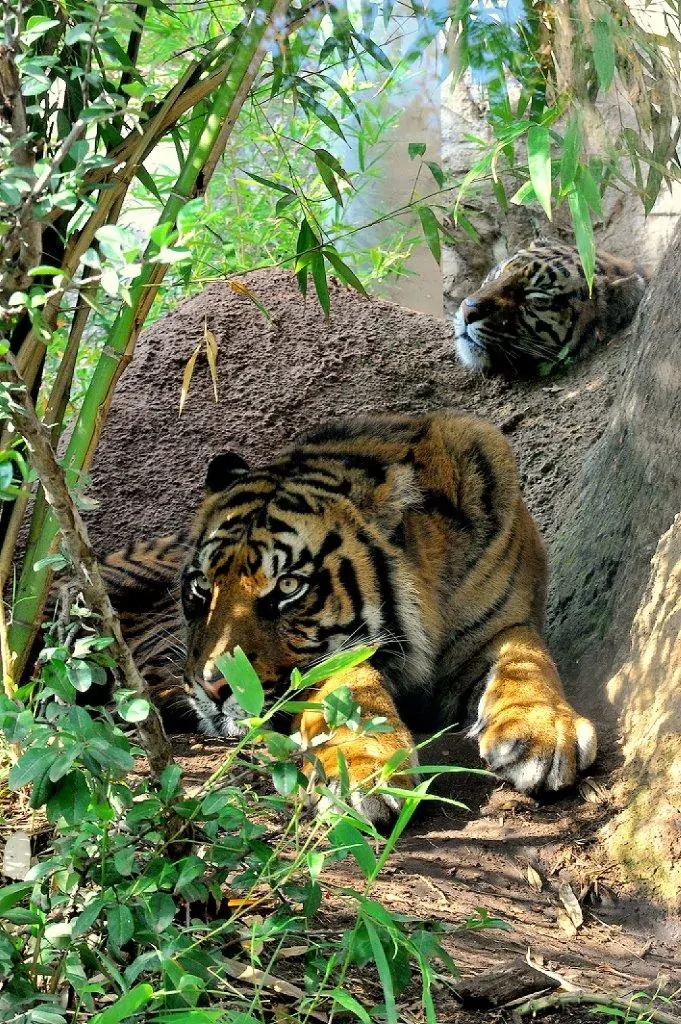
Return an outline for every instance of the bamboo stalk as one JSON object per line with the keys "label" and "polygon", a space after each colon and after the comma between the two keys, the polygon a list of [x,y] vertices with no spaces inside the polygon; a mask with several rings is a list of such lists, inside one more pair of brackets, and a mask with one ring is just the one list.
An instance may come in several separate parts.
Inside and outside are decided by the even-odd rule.
{"label": "bamboo stalk", "polygon": [[[264,0],[251,21],[249,28],[231,62],[226,80],[215,93],[211,110],[206,114],[202,130],[192,146],[173,190],[159,219],[159,224],[174,224],[180,210],[203,186],[202,171],[216,149],[221,153],[229,134],[223,131],[223,124],[229,123],[231,131],[266,54],[269,41],[276,32],[272,22],[286,10],[289,0]],[[139,332],[168,265],[149,262],[157,248],[150,243],[144,256],[142,272],[131,288],[131,304],[120,311],[85,396],[64,460],[68,480],[71,485],[81,470],[88,468],[101,434],[116,383],[132,355]],[[24,668],[38,625],[51,577],[48,567],[34,570],[34,564],[47,557],[56,541],[57,526],[53,515],[49,513],[34,547],[27,551],[17,592],[14,618],[9,630],[9,644],[16,657],[15,674],[18,678]]]}

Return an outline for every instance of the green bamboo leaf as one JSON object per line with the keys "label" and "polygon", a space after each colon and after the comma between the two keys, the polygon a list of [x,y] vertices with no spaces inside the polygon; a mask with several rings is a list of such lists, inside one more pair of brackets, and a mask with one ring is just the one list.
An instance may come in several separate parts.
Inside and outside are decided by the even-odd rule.
{"label": "green bamboo leaf", "polygon": [[215,659],[215,664],[230,686],[234,696],[241,707],[248,715],[256,717],[260,715],[265,701],[263,688],[260,680],[255,670],[241,648],[236,646],[232,654],[227,653]]}
{"label": "green bamboo leaf", "polygon": [[342,260],[336,251],[326,246],[322,251],[328,261],[341,279],[357,291],[367,299],[369,296],[361,282],[353,272]]}
{"label": "green bamboo leaf", "polygon": [[271,189],[277,190],[288,195],[295,195],[294,191],[291,188],[273,180],[262,176],[254,172],[248,171],[244,171],[245,174],[257,182]]}
{"label": "green bamboo leaf", "polygon": [[590,290],[593,284],[595,268],[595,248],[593,230],[588,205],[583,195],[575,189],[567,197],[578,249],[589,288]]}
{"label": "green bamboo leaf", "polygon": [[531,125],[528,131],[527,140],[527,153],[530,178],[537,198],[550,221],[552,217],[551,204],[551,170],[550,137],[548,129],[541,125]]}
{"label": "green bamboo leaf", "polygon": [[423,156],[425,153],[427,148],[425,143],[417,142],[408,143],[408,154],[410,159],[413,160],[417,156]]}
{"label": "green bamboo leaf", "polygon": [[311,253],[311,270],[316,292],[321,306],[328,321],[330,312],[330,299],[326,274],[324,259],[320,251],[316,250]]}
{"label": "green bamboo leaf", "polygon": [[315,159],[319,158],[339,177],[346,181],[352,187],[352,182],[350,177],[343,167],[339,160],[332,154],[325,149],[318,147],[315,151]]}
{"label": "green bamboo leaf", "polygon": [[356,33],[355,36],[364,47],[369,55],[378,63],[388,71],[392,71],[392,64],[390,60],[383,50],[367,35],[363,34],[358,35]]}
{"label": "green bamboo leaf", "polygon": [[435,216],[430,208],[426,206],[417,206],[416,211],[420,220],[425,239],[434,258],[439,265],[441,256],[441,251],[439,233],[439,224]]}
{"label": "green bamboo leaf", "polygon": [[306,218],[302,218],[296,245],[296,260],[294,266],[294,271],[296,275],[301,293],[305,296],[307,291],[307,285],[308,267],[311,260],[311,252],[318,243],[318,241]]}
{"label": "green bamboo leaf", "polygon": [[[342,685],[326,695],[323,701],[325,722],[334,730],[346,725],[354,727],[359,724],[361,716],[361,707],[355,699],[351,688],[347,685]],[[339,749],[338,754],[339,760],[343,757],[342,753]]]}
{"label": "green bamboo leaf", "polygon": [[250,1021],[256,1024],[255,1019],[245,1014],[239,1014],[230,1012],[228,1016],[225,1009],[194,1009],[183,1008],[178,1012],[177,1010],[155,1015],[153,1019],[154,1024],[223,1024],[228,1019],[241,1024],[246,1024]]}
{"label": "green bamboo leaf", "polygon": [[320,73],[317,77],[335,91],[344,104],[353,115],[361,127],[361,121],[356,106],[346,91],[335,80],[330,77]]}
{"label": "green bamboo leaf", "polygon": [[342,197],[334,173],[318,153],[315,153],[315,163],[321,178],[330,194],[339,205],[343,206]]}
{"label": "green bamboo leaf", "polygon": [[[294,194],[288,194],[282,196],[277,202],[275,208],[275,213],[280,216],[287,208],[297,201],[298,197]],[[291,222],[291,218],[287,218],[289,222]]]}
{"label": "green bamboo leaf", "polygon": [[329,36],[324,42],[319,54],[319,66],[321,67],[323,64],[338,46],[338,40],[333,36]]}
{"label": "green bamboo leaf", "polygon": [[560,180],[562,190],[567,190],[573,182],[578,165],[582,146],[581,120],[579,112],[575,110],[570,117],[564,134],[560,167]]}
{"label": "green bamboo leaf", "polygon": [[150,984],[146,983],[135,986],[103,1011],[91,1018],[90,1024],[118,1024],[122,1021],[133,1016],[140,1008],[152,999],[154,991]]}
{"label": "green bamboo leaf", "polygon": [[328,996],[345,1009],[354,1014],[364,1024],[371,1024],[371,1019],[367,1011],[347,990],[337,988],[329,991]]}
{"label": "green bamboo leaf", "polygon": [[[470,237],[472,241],[479,245],[480,241],[480,236],[471,222],[466,216],[459,211],[456,216],[456,222],[457,226],[462,228],[466,234]],[[504,208],[501,203],[502,211]]]}
{"label": "green bamboo leaf", "polygon": [[585,166],[580,166],[577,170],[575,178],[575,183],[577,190],[583,197],[586,201],[588,205],[594,212],[599,217],[603,216],[603,211],[600,190],[590,171]]}
{"label": "green bamboo leaf", "polygon": [[336,851],[343,850],[351,853],[360,868],[366,879],[373,877],[377,862],[374,854],[365,838],[353,824],[343,818],[329,833],[329,840]]}
{"label": "green bamboo leaf", "polygon": [[410,796],[405,796],[398,818],[394,825],[378,860],[375,874],[378,875],[389,858],[399,838],[408,824],[416,810],[426,795],[433,778],[432,777],[417,784]]}
{"label": "green bamboo leaf", "polygon": [[280,705],[280,709],[285,713],[296,714],[306,711],[323,712],[324,706],[320,702],[310,701],[287,700]]}
{"label": "green bamboo leaf", "polygon": [[424,161],[424,162],[431,172],[432,175],[437,184],[441,189],[444,185],[444,173],[440,165],[433,161]]}
{"label": "green bamboo leaf", "polygon": [[316,99],[308,94],[300,93],[300,99],[301,105],[307,112],[312,114],[320,120],[335,134],[345,141],[347,141],[340,125],[337,119],[327,107]]}
{"label": "green bamboo leaf", "polygon": [[371,947],[373,957],[382,986],[385,1003],[385,1016],[388,1024],[397,1024],[397,1014],[392,976],[387,958],[377,931],[372,922],[363,915],[363,921]]}
{"label": "green bamboo leaf", "polygon": [[353,667],[367,660],[376,652],[376,647],[365,645],[351,651],[339,653],[332,655],[316,666],[304,673],[300,682],[300,688],[307,688],[314,686],[335,674]]}
{"label": "green bamboo leaf", "polygon": [[514,205],[527,205],[536,200],[536,196],[533,185],[529,180],[522,185],[510,199],[510,203]]}
{"label": "green bamboo leaf", "polygon": [[594,64],[600,85],[603,91],[607,91],[612,83],[615,69],[615,52],[610,22],[604,18],[598,18],[592,25],[593,53]]}

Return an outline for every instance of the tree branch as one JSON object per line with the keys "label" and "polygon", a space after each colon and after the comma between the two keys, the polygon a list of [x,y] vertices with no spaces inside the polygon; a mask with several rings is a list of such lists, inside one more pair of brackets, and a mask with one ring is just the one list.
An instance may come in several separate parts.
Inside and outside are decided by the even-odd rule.
{"label": "tree branch", "polygon": [[609,1007],[629,1013],[633,1011],[637,1014],[644,1015],[646,1020],[660,1024],[681,1024],[681,1018],[661,1010],[648,1003],[632,998],[624,998],[605,993],[599,994],[580,990],[573,992],[563,992],[535,999],[530,999],[514,1010],[514,1018],[520,1021],[523,1016],[530,1015],[534,1016],[544,1011],[571,1005],[595,1005]]}

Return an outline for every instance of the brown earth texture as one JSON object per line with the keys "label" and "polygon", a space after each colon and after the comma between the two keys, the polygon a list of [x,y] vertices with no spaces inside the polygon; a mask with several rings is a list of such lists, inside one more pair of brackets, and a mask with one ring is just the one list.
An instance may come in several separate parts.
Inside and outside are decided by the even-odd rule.
{"label": "brown earth texture", "polygon": [[[242,279],[269,311],[266,318],[248,297],[216,283],[146,330],[119,385],[92,475],[97,508],[88,515],[91,534],[100,553],[131,540],[172,532],[187,523],[200,500],[207,460],[218,451],[235,450],[255,464],[264,462],[303,430],[330,417],[376,412],[420,412],[446,407],[488,417],[506,433],[515,448],[523,491],[550,549],[557,527],[570,512],[583,461],[604,428],[631,349],[626,331],[584,362],[538,382],[521,383],[472,376],[454,361],[449,326],[443,321],[381,301],[368,301],[338,285],[331,285],[331,321],[326,323],[315,298],[302,299],[291,273],[259,270]],[[591,992],[616,993],[626,999],[640,988],[658,994],[659,1009],[675,1009],[665,999],[681,990],[681,970],[677,953],[681,932],[663,910],[624,884],[602,851],[598,831],[614,810],[608,788],[618,755],[604,694],[593,691],[570,694],[577,707],[595,717],[602,729],[602,754],[591,776],[576,790],[544,804],[516,794],[493,779],[459,773],[441,781],[438,792],[466,803],[469,811],[433,803],[408,830],[374,891],[391,910],[458,925],[481,907],[505,921],[511,930],[453,931],[446,943],[465,978],[529,958],[540,968]],[[192,779],[204,780],[222,760],[223,744],[176,738],[176,750]],[[207,328],[218,339],[218,402],[214,401],[207,359],[199,356],[182,417],[178,413],[184,368]],[[430,762],[476,765],[475,755],[459,737],[441,740]],[[442,1021],[470,1022],[478,1015],[450,998],[437,1008]],[[562,1020],[593,1020],[585,1006],[568,1006],[559,1014]],[[341,882],[358,883],[347,861],[335,869]],[[570,921],[570,891],[580,904],[583,924]],[[541,974],[534,988],[551,989],[556,980]],[[490,1011],[493,1019],[511,1019],[511,1009]],[[404,1020],[418,1019],[418,1009],[404,1006]],[[567,680],[575,666],[559,665]]]}

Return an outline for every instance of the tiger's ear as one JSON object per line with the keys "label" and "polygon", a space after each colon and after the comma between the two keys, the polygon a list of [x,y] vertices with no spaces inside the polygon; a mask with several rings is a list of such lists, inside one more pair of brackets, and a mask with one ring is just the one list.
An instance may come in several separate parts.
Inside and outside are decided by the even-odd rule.
{"label": "tiger's ear", "polygon": [[205,480],[205,489],[208,494],[213,494],[225,490],[231,486],[242,476],[249,472],[249,466],[242,457],[234,453],[229,452],[216,455],[209,463]]}

